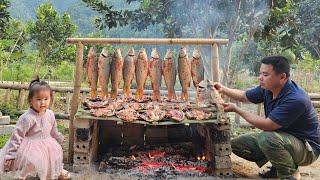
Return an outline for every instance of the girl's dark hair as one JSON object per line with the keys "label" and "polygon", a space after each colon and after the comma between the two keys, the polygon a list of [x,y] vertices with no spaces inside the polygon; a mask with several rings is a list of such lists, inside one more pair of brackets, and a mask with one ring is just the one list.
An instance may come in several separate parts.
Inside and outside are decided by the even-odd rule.
{"label": "girl's dark hair", "polygon": [[50,106],[53,100],[53,92],[51,88],[48,83],[44,81],[40,81],[39,77],[38,76],[33,80],[31,81],[29,85],[29,88],[28,101],[30,105],[31,101],[31,100],[36,93],[42,90],[46,90],[50,91],[50,102],[51,100],[50,104]]}

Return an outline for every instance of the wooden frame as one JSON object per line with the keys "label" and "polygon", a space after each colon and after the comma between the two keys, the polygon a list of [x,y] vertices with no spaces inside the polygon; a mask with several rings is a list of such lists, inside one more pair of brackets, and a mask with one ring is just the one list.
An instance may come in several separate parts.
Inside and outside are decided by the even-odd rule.
{"label": "wooden frame", "polygon": [[73,120],[78,108],[82,77],[83,67],[83,52],[84,44],[134,44],[163,45],[167,44],[194,45],[211,45],[211,68],[213,69],[212,74],[212,80],[218,82],[220,81],[219,70],[219,56],[218,51],[219,45],[225,45],[230,41],[227,39],[201,39],[197,38],[189,39],[170,39],[162,38],[160,39],[154,38],[97,38],[67,38],[67,44],[76,44],[77,49],[76,58],[76,68],[74,76],[74,91],[71,102],[71,108],[69,128],[69,151],[68,158],[70,163],[72,162],[74,141],[74,129]]}

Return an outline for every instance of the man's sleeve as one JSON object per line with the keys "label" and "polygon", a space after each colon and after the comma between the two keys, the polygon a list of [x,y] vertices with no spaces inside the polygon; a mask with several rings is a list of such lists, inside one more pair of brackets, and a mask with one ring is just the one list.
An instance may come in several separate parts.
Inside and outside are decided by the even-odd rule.
{"label": "man's sleeve", "polygon": [[264,91],[263,90],[260,86],[257,87],[246,91],[246,96],[249,101],[256,104],[261,103],[264,101],[263,94]]}
{"label": "man's sleeve", "polygon": [[285,128],[289,127],[289,126],[297,120],[306,110],[306,108],[303,102],[304,101],[302,101],[295,99],[287,99],[274,109],[271,111],[268,117],[270,119],[276,123],[280,125]]}

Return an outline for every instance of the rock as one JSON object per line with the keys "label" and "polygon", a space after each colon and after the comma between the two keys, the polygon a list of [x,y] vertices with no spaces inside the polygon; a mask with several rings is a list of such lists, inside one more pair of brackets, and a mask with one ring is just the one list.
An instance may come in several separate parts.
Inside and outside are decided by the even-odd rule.
{"label": "rock", "polygon": [[0,116],[0,125],[6,125],[10,124],[10,116]]}

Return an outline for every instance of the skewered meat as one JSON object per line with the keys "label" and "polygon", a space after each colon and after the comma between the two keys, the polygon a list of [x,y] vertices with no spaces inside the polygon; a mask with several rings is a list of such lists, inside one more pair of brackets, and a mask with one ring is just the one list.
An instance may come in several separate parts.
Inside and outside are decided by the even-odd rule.
{"label": "skewered meat", "polygon": [[166,116],[170,119],[180,122],[184,120],[185,118],[184,112],[179,110],[173,109],[175,110],[169,110],[171,111],[167,112]]}
{"label": "skewered meat", "polygon": [[128,108],[126,109],[120,110],[120,111],[116,113],[116,116],[121,119],[125,121],[130,122],[134,121],[138,119],[139,115],[134,109]]}

